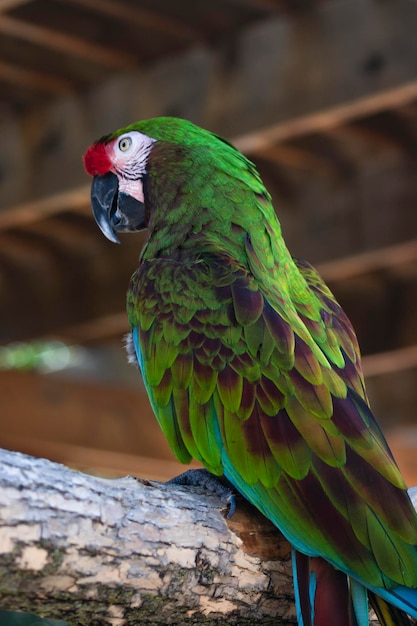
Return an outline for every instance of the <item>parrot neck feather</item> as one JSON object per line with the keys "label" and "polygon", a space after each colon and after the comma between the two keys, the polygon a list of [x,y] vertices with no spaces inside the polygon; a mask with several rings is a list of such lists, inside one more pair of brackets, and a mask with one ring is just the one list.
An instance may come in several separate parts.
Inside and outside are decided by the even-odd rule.
{"label": "parrot neck feather", "polygon": [[165,257],[178,261],[197,259],[214,252],[227,253],[253,274],[260,282],[269,280],[271,274],[292,273],[300,284],[298,290],[306,289],[305,282],[297,268],[286,246],[281,233],[281,228],[270,198],[253,164],[230,146],[225,143],[222,155],[210,150],[183,150],[181,145],[158,143],[152,149],[144,182],[144,192],[149,214],[148,235],[142,254],[142,260]]}

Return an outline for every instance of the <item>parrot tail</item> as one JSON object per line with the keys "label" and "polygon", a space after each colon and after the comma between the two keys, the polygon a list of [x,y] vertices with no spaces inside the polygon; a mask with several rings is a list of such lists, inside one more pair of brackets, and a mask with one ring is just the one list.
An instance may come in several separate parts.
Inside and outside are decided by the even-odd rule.
{"label": "parrot tail", "polygon": [[410,619],[403,611],[382,599],[382,598],[370,591],[368,591],[368,596],[370,603],[376,614],[381,625],[382,626],[410,626],[414,623]]}
{"label": "parrot tail", "polygon": [[[355,601],[352,597],[352,592],[346,574],[336,569],[321,557],[309,557],[293,549],[292,557],[295,595],[298,626],[331,626],[335,625],[342,626],[368,626],[368,609],[366,593]],[[357,605],[361,605],[363,615],[358,617]]]}
{"label": "parrot tail", "polygon": [[378,618],[381,626],[411,626],[416,622],[410,619],[403,610],[395,606],[344,573],[336,569],[321,557],[309,557],[293,549],[292,556],[295,595],[298,626],[332,626],[336,624],[340,626],[369,626],[369,614],[368,599]]}

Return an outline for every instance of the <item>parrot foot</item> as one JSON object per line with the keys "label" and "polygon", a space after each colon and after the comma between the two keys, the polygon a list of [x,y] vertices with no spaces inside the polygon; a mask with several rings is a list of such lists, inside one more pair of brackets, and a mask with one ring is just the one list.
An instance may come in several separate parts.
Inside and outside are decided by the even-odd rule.
{"label": "parrot foot", "polygon": [[226,503],[229,508],[226,518],[229,519],[233,516],[236,510],[236,495],[237,493],[227,479],[223,477],[219,477],[212,474],[207,469],[197,469],[193,470],[189,470],[169,480],[166,484],[189,486],[196,486],[202,488],[209,493],[217,496]]}

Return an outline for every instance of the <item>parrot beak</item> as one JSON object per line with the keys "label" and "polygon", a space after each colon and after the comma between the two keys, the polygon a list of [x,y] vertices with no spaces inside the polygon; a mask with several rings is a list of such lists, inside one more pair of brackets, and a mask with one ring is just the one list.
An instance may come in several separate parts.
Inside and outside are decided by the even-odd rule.
{"label": "parrot beak", "polygon": [[117,176],[114,173],[110,172],[102,176],[98,175],[94,176],[91,191],[91,203],[94,217],[103,234],[111,241],[115,243],[121,243],[114,232],[119,232],[138,231],[146,228],[144,204],[131,196],[122,192],[119,193]]}

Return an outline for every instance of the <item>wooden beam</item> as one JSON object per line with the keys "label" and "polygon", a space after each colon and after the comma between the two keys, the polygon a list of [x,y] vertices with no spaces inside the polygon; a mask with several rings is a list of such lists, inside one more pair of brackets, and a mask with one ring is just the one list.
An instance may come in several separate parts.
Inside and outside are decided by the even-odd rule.
{"label": "wooden beam", "polygon": [[[399,106],[417,97],[417,41],[414,35],[417,27],[417,4],[409,0],[384,3],[376,1],[345,0],[318,6],[316,10],[292,15],[290,19],[269,20],[243,32],[236,43],[237,57],[232,75],[222,68],[223,60],[219,54],[217,66],[220,75],[213,83],[213,112],[218,113],[219,123],[215,130],[241,136],[239,147],[245,151],[252,152],[272,143],[309,132],[331,128],[345,120],[369,115],[381,110]],[[398,39],[403,43],[401,47],[392,44]],[[378,64],[370,63],[374,57],[380,59]],[[250,130],[244,134],[240,131],[242,127]],[[348,36],[354,31],[355,37]]]}
{"label": "wooden beam", "polygon": [[[407,0],[385,3],[374,1],[343,0],[318,7],[315,11],[293,16],[291,20],[278,17],[260,22],[242,30],[233,40],[233,72],[230,71],[230,60],[224,46],[200,47],[153,64],[145,69],[111,77],[85,95],[71,100],[72,125],[56,124],[68,102],[68,98],[57,99],[39,120],[39,111],[29,115],[20,123],[22,139],[26,152],[21,162],[32,166],[36,180],[56,181],[56,159],[51,148],[45,156],[39,153],[38,146],[26,140],[27,127],[46,128],[51,124],[53,133],[60,133],[57,152],[69,135],[79,138],[79,143],[68,141],[67,146],[81,153],[93,139],[136,119],[171,113],[188,118],[232,139],[243,152],[254,154],[272,146],[312,132],[322,132],[381,111],[407,105],[417,98],[417,3]],[[21,22],[6,16],[0,16],[0,23],[16,25],[35,33],[34,39],[44,46],[55,40],[34,25]],[[367,74],[366,63],[371,50],[378,50],[385,60],[377,76]],[[71,41],[67,48],[71,55],[76,47],[84,58],[95,58]],[[2,206],[12,205],[14,199],[0,189]],[[66,173],[66,185],[75,187],[72,171]],[[17,164],[11,175],[18,180],[23,180]],[[403,42],[401,47],[392,46],[390,42],[398,38]],[[112,59],[122,62],[113,52],[105,49]],[[8,154],[0,155],[0,160],[9,161]],[[41,194],[49,195],[46,183]],[[130,98],[122,98],[121,93],[130,93]],[[359,37],[347,36],[354,31]]]}
{"label": "wooden beam", "polygon": [[318,174],[333,177],[337,176],[340,171],[340,169],[337,163],[314,152],[300,147],[283,143],[281,144],[268,146],[260,152],[256,152],[256,156],[269,160],[281,166],[285,166],[296,169],[303,170],[312,171]]}
{"label": "wooden beam", "polygon": [[0,13],[4,13],[10,10],[12,10],[24,4],[29,4],[27,3],[34,1],[32,0],[0,0]]}
{"label": "wooden beam", "polygon": [[401,244],[390,246],[340,259],[333,260],[325,263],[318,264],[317,269],[326,282],[334,282],[343,280],[358,275],[379,270],[388,269],[402,264],[415,263],[417,260],[417,240],[412,240]]}
{"label": "wooden beam", "polygon": [[282,142],[314,132],[325,132],[346,124],[351,121],[373,115],[382,111],[404,106],[417,98],[417,80],[401,86],[340,105],[333,108],[305,115],[280,123],[274,124],[264,129],[239,136],[235,141],[235,145],[243,152],[254,153],[261,151],[276,143]]}
{"label": "wooden beam", "polygon": [[282,1],[278,0],[230,0],[228,1],[238,6],[247,6],[251,8],[258,9],[265,11],[276,13],[282,10]]}
{"label": "wooden beam", "polygon": [[176,18],[162,11],[158,11],[143,7],[138,4],[133,7],[118,1],[112,0],[65,0],[65,4],[73,3],[110,17],[118,21],[128,22],[141,28],[153,31],[170,37],[181,38],[185,40],[196,40],[202,35],[199,31]]}
{"label": "wooden beam", "polygon": [[358,120],[350,120],[345,124],[332,129],[330,134],[341,139],[341,140],[354,138],[362,142],[364,146],[368,145],[373,146],[386,152],[391,151],[401,154],[405,154],[414,157],[417,149],[417,135],[414,129],[415,123],[410,119],[406,119],[405,115],[397,112],[406,109],[406,107],[401,107],[392,111],[388,114],[384,111],[374,116],[362,118]]}
{"label": "wooden beam", "polygon": [[[167,112],[175,104],[176,112],[234,139],[238,147],[245,152],[253,153],[271,145],[308,133],[327,130],[350,120],[373,114],[379,111],[404,105],[417,98],[417,46],[414,35],[417,30],[417,6],[409,0],[399,0],[388,9],[385,3],[350,0],[319,8],[312,13],[287,20],[276,18],[242,30],[235,41],[236,55],[233,76],[226,72],[226,59],[222,47],[202,48],[156,64],[147,70],[124,77],[123,92],[141,95],[123,102],[122,116],[118,117],[121,104],[114,101],[115,93],[111,79],[95,90],[81,106],[91,110],[90,118],[97,125],[97,136],[134,119]],[[386,55],[386,65],[393,69],[386,72],[382,68],[377,80],[362,74],[358,63],[367,59],[370,48],[376,48]],[[346,41],[346,23],[352,32],[359,29],[362,36],[353,44],[352,38]],[[396,37],[400,28],[403,45],[400,50],[389,46],[390,39]],[[310,82],[309,73],[314,73],[316,83]],[[323,29],[329,37],[323,41]],[[105,92],[114,96],[102,98]],[[368,28],[369,38],[363,35]],[[382,26],[375,30],[375,23]]]}
{"label": "wooden beam", "polygon": [[134,63],[135,59],[133,56],[119,50],[115,50],[98,45],[73,36],[31,23],[3,14],[0,15],[0,33],[11,37],[18,38],[39,46],[80,58],[87,62],[96,63],[112,69],[116,69]]}
{"label": "wooden beam", "polygon": [[417,368],[417,345],[413,345],[395,350],[371,355],[365,355],[362,359],[363,370],[366,378],[374,377],[386,374],[404,371],[410,369]]}
{"label": "wooden beam", "polygon": [[417,427],[412,425],[404,426],[393,425],[384,430],[384,434],[396,461],[405,480],[408,486],[417,484],[417,466],[416,462],[417,454]]}
{"label": "wooden beam", "polygon": [[78,343],[86,343],[102,341],[112,337],[122,336],[129,331],[129,326],[126,311],[124,310],[118,313],[107,314],[90,321],[64,328],[59,332],[59,336],[70,342],[74,341]]}
{"label": "wooden beam", "polygon": [[407,120],[409,120],[413,122],[416,122],[417,118],[417,104],[416,102],[413,102],[406,104],[396,110],[396,114],[402,117]]}
{"label": "wooden beam", "polygon": [[68,210],[77,211],[89,208],[90,185],[87,185],[52,195],[48,197],[20,204],[9,209],[0,211],[0,231],[20,227]]}
{"label": "wooden beam", "polygon": [[31,70],[12,64],[0,60],[0,81],[24,88],[55,95],[61,95],[70,91],[71,87],[71,83],[65,79],[42,72]]}

